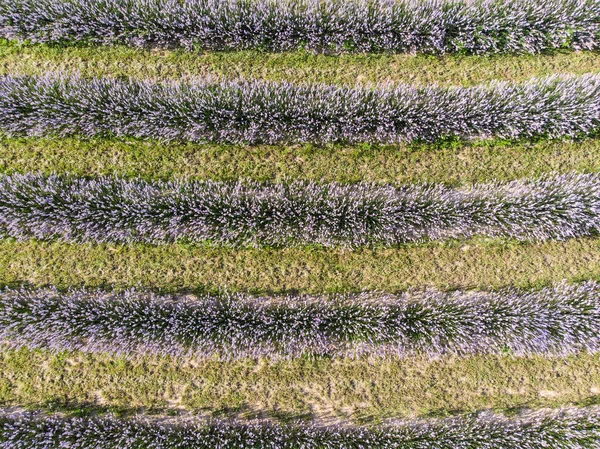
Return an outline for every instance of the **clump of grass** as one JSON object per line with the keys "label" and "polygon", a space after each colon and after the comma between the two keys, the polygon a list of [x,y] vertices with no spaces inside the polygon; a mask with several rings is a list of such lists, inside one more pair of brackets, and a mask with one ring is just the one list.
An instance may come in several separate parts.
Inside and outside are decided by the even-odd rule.
{"label": "clump of grass", "polygon": [[53,289],[36,289],[6,290],[0,293],[0,338],[16,345],[47,349],[114,353],[127,356],[145,354],[203,357],[243,358],[260,356],[275,357],[297,357],[306,355],[348,356],[365,355],[388,356],[424,355],[435,357],[448,354],[461,356],[482,353],[527,355],[540,354],[563,355],[586,351],[594,354],[600,347],[600,283],[589,282],[579,285],[561,284],[538,291],[507,290],[494,293],[458,291],[453,293],[429,292],[394,295],[371,293],[323,297],[313,296],[294,296],[254,298],[242,295],[208,296],[193,298],[182,296],[159,296],[132,290],[120,293],[80,290],[63,293]]}
{"label": "clump of grass", "polygon": [[596,49],[600,40],[598,17],[600,6],[597,0],[512,0],[441,1],[331,0],[324,1],[314,0],[189,0],[185,2],[153,0],[1,0],[0,5],[0,36],[42,42],[123,43],[127,45],[196,48],[216,50],[253,49],[280,51],[302,48],[319,52],[424,52],[441,54],[457,52],[475,54],[515,52],[520,53],[536,53],[552,49]]}
{"label": "clump of grass", "polygon": [[330,426],[320,427],[308,424],[275,425],[262,423],[247,423],[220,421],[190,421],[183,423],[176,420],[154,421],[139,419],[118,419],[109,416],[92,418],[86,417],[67,418],[30,412],[12,413],[4,411],[0,414],[0,447],[14,449],[43,448],[50,449],[68,447],[73,449],[84,448],[120,449],[139,448],[166,449],[184,448],[191,449],[240,449],[244,448],[295,449],[331,448],[344,449],[363,447],[386,449],[428,449],[434,447],[438,449],[454,449],[458,447],[477,449],[489,449],[501,447],[507,449],[537,449],[541,447],[551,447],[555,449],[594,449],[600,440],[600,414],[596,406],[580,409],[568,408],[552,412],[546,411],[507,418],[489,413],[442,420],[420,420],[375,428]]}
{"label": "clump of grass", "polygon": [[162,83],[140,80],[105,78],[86,79],[74,76],[44,76],[0,76],[0,130],[10,135],[42,136],[47,135],[101,137],[113,136],[159,139],[169,141],[253,143],[308,142],[363,142],[392,143],[406,141],[497,137],[510,139],[546,137],[550,138],[579,137],[597,133],[600,125],[600,77],[595,75],[552,77],[531,80],[524,83],[496,82],[476,87],[415,87],[407,85],[364,87],[352,87],[320,85],[296,85],[283,82],[202,80]]}
{"label": "clump of grass", "polygon": [[219,245],[258,246],[289,246],[314,244],[351,247],[376,244],[388,245],[432,239],[463,238],[478,235],[510,237],[519,240],[563,239],[596,234],[600,226],[600,174],[573,174],[504,183],[481,184],[459,189],[436,185],[381,186],[364,183],[351,185],[310,183],[299,181],[288,184],[228,183],[193,181],[150,181],[112,177],[89,179],[60,175],[13,174],[0,176],[0,235],[22,239],[58,239],[75,242],[151,243],[188,242],[208,242]]}

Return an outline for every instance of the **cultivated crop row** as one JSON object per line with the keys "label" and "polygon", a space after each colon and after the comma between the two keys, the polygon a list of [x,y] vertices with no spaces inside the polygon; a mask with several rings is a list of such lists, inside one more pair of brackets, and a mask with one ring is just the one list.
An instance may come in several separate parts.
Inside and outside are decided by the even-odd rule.
{"label": "cultivated crop row", "polygon": [[479,0],[473,1],[429,0],[423,1],[397,0],[188,0],[184,2],[173,0],[0,0],[0,36],[40,42],[64,43],[75,42],[171,47],[220,50],[253,49],[282,51],[302,48],[318,52],[339,51],[380,52],[420,52],[441,53],[456,52],[476,54],[506,52],[535,53],[551,49],[596,49],[600,41],[600,2],[596,0]]}
{"label": "cultivated crop row", "polygon": [[74,291],[63,293],[51,289],[35,290],[6,290],[0,293],[0,340],[9,341],[12,345],[57,350],[77,350],[128,355],[151,354],[202,357],[220,356],[226,358],[265,356],[274,357],[294,357],[305,355],[358,356],[462,355],[490,353],[566,355],[582,351],[597,352],[600,348],[600,284],[588,282],[580,285],[561,284],[538,291],[507,290],[498,292],[466,292],[444,293],[433,291],[395,295],[374,293],[325,297],[295,296],[254,298],[242,295],[206,296],[191,299],[183,296],[158,296],[144,292],[105,293],[98,291]]}
{"label": "cultivated crop row", "polygon": [[57,449],[62,448],[79,449],[131,449],[135,448],[154,449],[232,449],[255,448],[273,449],[362,448],[387,449],[454,449],[459,448],[482,449],[538,449],[546,446],[555,449],[595,449],[600,435],[600,413],[596,407],[578,409],[567,409],[551,412],[546,411],[510,418],[489,414],[441,420],[407,422],[375,429],[360,427],[318,427],[311,425],[292,425],[246,424],[222,422],[191,422],[180,424],[139,420],[117,419],[111,417],[93,418],[64,418],[40,414],[3,412],[0,416],[0,449]]}
{"label": "cultivated crop row", "polygon": [[322,85],[296,85],[278,82],[201,80],[188,82],[156,83],[151,81],[104,78],[0,76],[0,130],[11,135],[41,136],[46,135],[118,136],[199,142],[348,142],[392,142],[454,138],[486,138],[577,137],[596,134],[600,127],[600,76],[588,75],[580,77],[550,77],[521,83],[499,82],[473,87],[413,87],[408,85],[364,87],[358,88]]}
{"label": "cultivated crop row", "polygon": [[600,174],[572,174],[503,183],[478,184],[463,188],[452,188],[441,185],[410,185],[398,187],[363,183],[348,185],[296,181],[289,184],[271,184],[177,180],[173,181],[150,181],[109,177],[90,179],[61,175],[14,174],[0,176],[0,235],[21,239],[58,239],[75,242],[141,242],[159,244],[177,241],[249,246],[288,246],[310,244],[351,247],[373,244],[392,244],[429,239],[462,238],[479,235],[508,237],[523,240],[563,239],[596,234],[600,228]]}

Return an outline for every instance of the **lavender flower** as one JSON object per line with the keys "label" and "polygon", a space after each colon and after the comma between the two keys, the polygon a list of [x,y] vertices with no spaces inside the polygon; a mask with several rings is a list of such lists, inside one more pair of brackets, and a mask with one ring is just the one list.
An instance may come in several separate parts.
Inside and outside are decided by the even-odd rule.
{"label": "lavender flower", "polygon": [[314,244],[351,247],[379,244],[387,245],[431,239],[464,238],[480,235],[508,237],[524,241],[568,238],[598,234],[600,227],[600,174],[571,174],[502,183],[479,184],[464,188],[451,188],[440,185],[409,185],[400,187],[362,183],[352,185],[320,184],[299,181],[288,184],[261,184],[253,182],[161,181],[128,180],[115,177],[90,179],[61,175],[12,174],[0,176],[0,236],[21,239],[57,239],[73,242],[139,242],[157,244],[173,242],[209,242],[216,245],[252,246],[286,246]]}
{"label": "lavender flower", "polygon": [[588,282],[578,285],[561,284],[538,291],[507,290],[498,292],[475,292],[461,291],[450,293],[432,291],[398,294],[371,293],[336,295],[327,297],[295,296],[256,298],[243,295],[205,296],[197,298],[178,296],[161,296],[132,290],[121,293],[79,290],[62,293],[53,289],[0,291],[0,340],[9,341],[12,345],[57,350],[73,350],[110,353],[128,356],[144,354],[223,358],[258,357],[285,358],[306,355],[350,356],[398,356],[423,355],[427,356],[511,353],[517,355],[564,355],[585,351],[594,353],[600,351],[600,283]]}
{"label": "lavender flower", "polygon": [[320,427],[311,424],[277,425],[272,424],[190,420],[186,422],[156,421],[137,419],[117,419],[113,417],[71,418],[26,412],[16,413],[4,412],[0,414],[0,449],[57,449],[61,448],[80,449],[177,449],[239,449],[250,448],[273,449],[315,449],[319,448],[342,449],[368,448],[377,449],[455,449],[459,448],[480,449],[537,449],[542,448],[565,449],[596,449],[600,441],[600,414],[597,407],[528,413],[512,418],[487,413],[440,420],[435,419],[410,421],[391,426],[369,427],[330,426]]}
{"label": "lavender flower", "polygon": [[359,52],[423,52],[440,54],[457,52],[475,54],[508,52],[537,53],[552,49],[597,49],[600,41],[600,2],[596,0],[416,0],[185,0],[0,0],[0,36],[12,39],[57,43],[77,42],[142,46],[181,47],[188,49],[221,50],[250,49],[285,51],[302,48],[318,52],[354,51]]}
{"label": "lavender flower", "polygon": [[120,136],[171,141],[275,143],[282,142],[395,142],[421,140],[432,141],[443,138],[485,138],[494,136],[510,139],[540,137],[556,138],[586,136],[597,133],[600,128],[600,75],[586,75],[581,77],[553,76],[521,83],[499,82],[473,87],[414,87],[406,85],[355,88],[323,85],[296,85],[278,82],[248,81],[206,81],[158,83],[147,81],[105,78],[0,76],[0,131],[10,135],[43,135]]}

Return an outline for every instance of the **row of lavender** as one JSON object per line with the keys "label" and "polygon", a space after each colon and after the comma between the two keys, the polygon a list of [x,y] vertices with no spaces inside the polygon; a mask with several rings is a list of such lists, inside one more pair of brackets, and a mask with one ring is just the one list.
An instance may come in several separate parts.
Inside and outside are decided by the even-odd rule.
{"label": "row of lavender", "polygon": [[313,244],[349,247],[379,244],[389,245],[431,239],[464,238],[478,235],[507,237],[522,240],[564,239],[597,234],[600,229],[600,174],[559,175],[501,183],[477,184],[469,187],[452,188],[441,185],[418,185],[396,186],[361,183],[348,185],[320,184],[298,181],[287,184],[261,184],[253,182],[220,182],[185,180],[159,181],[105,177],[91,179],[62,175],[13,174],[0,176],[0,236],[21,239],[58,239],[75,242],[103,242],[164,244],[170,242],[207,242],[218,245],[253,246],[287,246]]}
{"label": "row of lavender", "polygon": [[110,417],[96,418],[65,418],[40,414],[0,412],[0,449],[80,449],[243,449],[248,448],[259,449],[354,449],[361,448],[384,449],[455,449],[459,448],[480,449],[537,449],[541,448],[564,449],[597,449],[600,438],[600,411],[595,406],[581,409],[567,409],[551,412],[542,412],[510,418],[489,414],[440,420],[406,422],[374,429],[350,427],[318,427],[311,425],[292,425],[246,424],[222,422],[191,422],[174,425],[167,421],[161,423],[139,420],[115,419]]}
{"label": "row of lavender", "polygon": [[162,83],[148,81],[105,78],[87,79],[71,76],[0,76],[0,131],[10,135],[42,136],[49,135],[113,136],[198,142],[246,142],[250,143],[309,142],[371,142],[432,141],[444,138],[464,139],[497,137],[510,139],[544,137],[550,138],[579,137],[597,134],[600,129],[600,75],[588,75],[580,77],[554,76],[521,83],[499,82],[473,87],[415,87],[407,85],[386,85],[356,88],[322,85],[297,85],[275,82],[208,80]]}
{"label": "row of lavender", "polygon": [[398,294],[368,293],[319,297],[299,296],[256,298],[243,295],[206,296],[197,298],[181,296],[159,296],[134,290],[119,293],[81,290],[61,292],[52,289],[30,290],[7,290],[0,292],[0,339],[17,346],[57,350],[76,350],[134,356],[146,354],[221,358],[258,357],[283,358],[305,356],[427,356],[483,354],[546,355],[565,355],[584,351],[594,353],[600,351],[600,283],[589,282],[578,285],[561,284],[538,291],[507,290],[496,292],[461,291],[450,293],[431,291]]}
{"label": "row of lavender", "polygon": [[329,51],[463,53],[477,54],[506,52],[535,53],[553,49],[597,49],[600,42],[600,1],[593,0],[361,0],[118,0],[0,0],[0,37],[24,39],[36,42],[68,43],[73,42],[112,44],[118,43],[140,46],[182,47],[188,49],[234,50],[251,49],[278,51],[305,49],[321,52]]}

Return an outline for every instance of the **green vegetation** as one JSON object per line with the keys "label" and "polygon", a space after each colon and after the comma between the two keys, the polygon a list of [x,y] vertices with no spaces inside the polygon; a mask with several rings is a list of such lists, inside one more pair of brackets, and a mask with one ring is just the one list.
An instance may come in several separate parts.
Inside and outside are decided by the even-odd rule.
{"label": "green vegetation", "polygon": [[179,245],[150,246],[137,244],[125,245],[103,245],[4,241],[0,241],[0,286],[25,284],[35,286],[55,285],[62,289],[79,286],[111,288],[141,287],[165,292],[182,291],[208,292],[231,291],[246,291],[254,293],[307,292],[313,293],[334,292],[356,292],[364,289],[394,292],[411,288],[435,287],[440,289],[500,287],[511,285],[528,288],[540,287],[565,279],[576,282],[587,279],[600,279],[600,240],[585,238],[559,242],[526,244],[497,240],[474,240],[349,251],[341,249],[303,248],[277,249],[234,249]]}
{"label": "green vegetation", "polygon": [[348,182],[369,181],[401,184],[405,183],[436,182],[454,185],[493,180],[510,180],[540,175],[545,173],[590,172],[600,171],[600,140],[590,139],[578,142],[560,141],[541,141],[533,143],[483,142],[478,144],[406,145],[386,146],[364,145],[349,146],[335,145],[250,146],[230,145],[170,144],[153,141],[106,139],[83,139],[17,138],[0,137],[0,172],[7,173],[34,171],[46,174],[68,172],[81,176],[115,175],[151,179],[170,179],[177,177],[220,180],[254,179],[260,181],[288,181],[292,179],[305,179],[323,182]]}
{"label": "green vegetation", "polygon": [[179,362],[169,358],[145,357],[134,361],[102,355],[92,355],[75,352],[53,353],[21,349],[3,351],[0,357],[0,404],[5,405],[19,404],[33,407],[135,409],[159,412],[169,410],[191,410],[216,416],[269,417],[276,419],[313,418],[329,423],[348,420],[363,422],[395,417],[435,416],[468,412],[486,408],[508,411],[523,407],[555,407],[570,404],[597,404],[600,390],[600,355],[582,354],[565,358],[492,356],[442,359],[429,361],[417,359],[372,361],[359,359],[301,359],[275,362],[248,359],[226,362],[212,360]]}
{"label": "green vegetation", "polygon": [[0,74],[23,74],[40,75],[48,72],[79,73],[83,76],[104,76],[173,79],[210,76],[234,78],[240,77],[279,81],[310,83],[315,82],[341,84],[400,82],[422,85],[436,84],[469,86],[497,79],[521,81],[534,76],[540,77],[556,73],[580,74],[600,71],[600,52],[556,52],[551,54],[527,55],[465,56],[388,55],[382,54],[358,55],[347,54],[332,56],[311,54],[307,52],[269,53],[254,51],[199,53],[179,51],[131,49],[122,46],[108,47],[41,45],[23,45],[3,40],[0,43]]}

